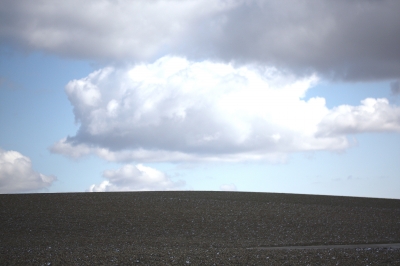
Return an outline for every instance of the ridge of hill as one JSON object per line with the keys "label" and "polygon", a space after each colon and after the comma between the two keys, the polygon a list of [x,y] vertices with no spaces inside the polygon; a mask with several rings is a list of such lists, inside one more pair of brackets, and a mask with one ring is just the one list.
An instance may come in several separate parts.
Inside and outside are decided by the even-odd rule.
{"label": "ridge of hill", "polygon": [[1,265],[16,264],[84,264],[132,264],[155,265],[211,264],[226,265],[239,264],[258,265],[262,264],[277,265],[288,263],[292,265],[315,264],[333,265],[340,264],[363,265],[367,262],[377,265],[400,265],[400,250],[388,247],[340,248],[274,250],[256,249],[260,247],[335,245],[400,243],[400,200],[293,194],[240,192],[167,191],[161,192],[59,193],[55,194],[18,194],[0,195],[0,261]]}

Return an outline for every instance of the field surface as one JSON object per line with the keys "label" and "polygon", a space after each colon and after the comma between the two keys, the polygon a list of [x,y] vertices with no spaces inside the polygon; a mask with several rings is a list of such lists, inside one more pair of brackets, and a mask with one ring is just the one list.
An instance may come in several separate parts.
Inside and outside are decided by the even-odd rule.
{"label": "field surface", "polygon": [[396,265],[400,265],[400,239],[400,200],[264,193],[220,192],[183,192],[143,192],[27,194],[0,195],[0,265],[172,265]]}

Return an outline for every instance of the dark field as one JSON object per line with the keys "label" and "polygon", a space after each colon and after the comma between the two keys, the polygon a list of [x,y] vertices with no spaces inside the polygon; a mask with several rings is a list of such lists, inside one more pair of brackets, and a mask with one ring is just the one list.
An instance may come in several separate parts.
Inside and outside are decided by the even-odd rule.
{"label": "dark field", "polygon": [[21,194],[0,195],[0,265],[60,265],[64,264],[85,265],[93,264],[116,265],[136,264],[149,265],[343,265],[400,265],[400,248],[374,247],[272,250],[248,248],[260,247],[341,244],[400,243],[400,200],[284,194],[223,192],[122,192],[112,193]]}

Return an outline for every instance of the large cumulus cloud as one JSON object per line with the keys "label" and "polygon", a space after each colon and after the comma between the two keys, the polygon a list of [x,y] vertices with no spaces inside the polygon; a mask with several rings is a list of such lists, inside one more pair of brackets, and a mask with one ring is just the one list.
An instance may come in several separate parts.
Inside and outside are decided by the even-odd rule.
{"label": "large cumulus cloud", "polygon": [[56,176],[47,176],[43,174],[37,172],[32,169],[32,165],[31,160],[27,157],[16,151],[7,151],[0,149],[0,193],[8,193],[27,192],[40,190],[48,187],[56,180]]}
{"label": "large cumulus cloud", "polygon": [[51,147],[52,151],[74,157],[94,153],[110,161],[174,161],[225,160],[229,161],[261,159],[273,160],[291,152],[321,150],[340,150],[350,147],[345,134],[350,133],[380,131],[400,131],[400,107],[391,106],[386,99],[365,99],[360,106],[340,106],[330,110],[326,107],[324,98],[315,97],[306,101],[304,97],[306,93],[319,79],[313,75],[300,79],[272,68],[262,68],[251,65],[236,67],[230,64],[216,63],[208,61],[194,62],[178,57],[164,57],[151,64],[141,64],[123,69],[105,68],[94,72],[85,78],[71,81],[66,85],[66,92],[73,107],[76,120],[81,125],[76,135],[62,139]]}
{"label": "large cumulus cloud", "polygon": [[300,1],[294,0],[268,1],[248,0],[193,0],[181,1],[177,0],[99,1],[95,0],[81,1],[73,0],[60,3],[48,0],[37,2],[26,0],[7,0],[2,2],[0,9],[0,42],[32,50],[36,49],[86,59],[120,61],[154,60],[168,54],[180,55],[195,60],[209,59],[243,63],[257,62],[291,70],[299,74],[316,72],[327,77],[340,78],[351,80],[392,79],[400,77],[400,54],[397,49],[400,45],[400,17],[398,13],[400,2],[395,0],[372,1],[368,0],[340,1],[325,0],[319,1],[310,0]]}

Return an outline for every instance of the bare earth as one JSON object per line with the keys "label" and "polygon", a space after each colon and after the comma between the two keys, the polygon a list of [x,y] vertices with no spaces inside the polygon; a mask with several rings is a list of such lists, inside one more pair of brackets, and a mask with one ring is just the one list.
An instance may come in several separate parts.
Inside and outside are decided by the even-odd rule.
{"label": "bare earth", "polygon": [[[130,192],[106,193],[26,194],[0,195],[0,265],[131,265],[308,265],[400,265],[400,248],[393,243],[400,243],[400,200],[264,193],[218,192]],[[321,248],[299,248],[299,246],[322,246]],[[274,249],[268,247],[287,247]]]}

